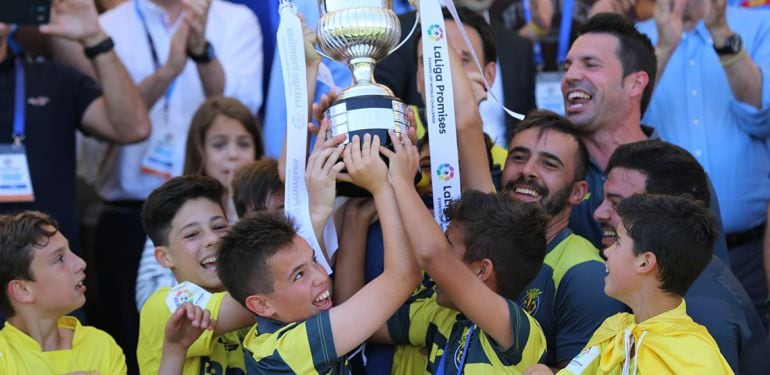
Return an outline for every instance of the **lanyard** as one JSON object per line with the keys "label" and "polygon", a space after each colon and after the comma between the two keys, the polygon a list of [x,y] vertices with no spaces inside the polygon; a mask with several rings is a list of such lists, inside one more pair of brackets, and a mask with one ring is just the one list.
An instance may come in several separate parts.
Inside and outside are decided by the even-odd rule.
{"label": "lanyard", "polygon": [[[471,341],[473,333],[477,325],[473,324],[469,330],[464,347],[462,352],[457,374],[462,374],[464,369],[464,365],[466,360],[470,341]],[[449,351],[450,341],[448,340],[446,345],[436,373],[436,375],[445,375],[446,371],[446,365],[447,357],[449,357]]]}
{"label": "lanyard", "polygon": [[[139,3],[139,0],[135,0],[134,2],[137,15],[139,17],[146,35],[152,58],[155,71],[158,71],[162,66],[162,65],[158,56],[157,49],[148,27],[146,18],[141,10]],[[176,78],[174,78],[169,85],[164,95],[164,105],[163,103],[165,123],[168,124],[170,98],[175,88]]]}
{"label": "lanyard", "polygon": [[[557,47],[557,65],[561,70],[561,65],[566,59],[566,55],[568,50],[572,24],[572,17],[574,4],[574,0],[563,0],[561,17],[560,32]],[[533,45],[533,49],[535,56],[535,61],[538,68],[540,71],[545,65],[545,63],[540,42],[535,42]],[[536,1],[534,0],[522,0],[522,6],[526,23],[532,22],[532,16],[529,1]]]}
{"label": "lanyard", "polygon": [[24,64],[21,57],[17,57],[15,60],[15,91],[14,114],[13,131],[12,135],[15,147],[16,146],[20,145],[25,136],[25,103],[25,77]]}

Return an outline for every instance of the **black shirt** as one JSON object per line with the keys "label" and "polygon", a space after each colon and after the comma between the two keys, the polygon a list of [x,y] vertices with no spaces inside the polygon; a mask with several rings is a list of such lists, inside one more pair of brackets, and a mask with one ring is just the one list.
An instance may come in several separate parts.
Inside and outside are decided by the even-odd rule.
{"label": "black shirt", "polygon": [[[37,210],[48,214],[58,221],[61,232],[70,240],[73,250],[77,251],[78,238],[75,189],[76,179],[76,155],[75,130],[79,128],[84,114],[89,105],[101,95],[101,90],[93,79],[68,67],[50,62],[25,62],[25,88],[26,104],[25,145],[31,176],[35,201],[26,203],[0,203],[0,213],[8,213],[26,210]],[[15,94],[15,78],[14,55],[10,54],[0,65],[0,143],[7,144],[12,142]]]}

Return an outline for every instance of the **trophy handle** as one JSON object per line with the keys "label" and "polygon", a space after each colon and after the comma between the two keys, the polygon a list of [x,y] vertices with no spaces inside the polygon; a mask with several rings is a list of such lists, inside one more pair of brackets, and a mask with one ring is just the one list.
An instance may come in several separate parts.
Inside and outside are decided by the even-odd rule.
{"label": "trophy handle", "polygon": [[415,31],[418,25],[420,19],[419,14],[419,12],[415,14],[415,20],[413,25],[408,35],[396,46],[387,53],[387,56],[391,55],[391,54],[397,50],[402,46],[411,38]]}
{"label": "trophy handle", "polygon": [[326,59],[332,60],[336,60],[325,53],[320,50],[320,49],[316,47],[315,49],[317,53],[323,57],[328,58]]}

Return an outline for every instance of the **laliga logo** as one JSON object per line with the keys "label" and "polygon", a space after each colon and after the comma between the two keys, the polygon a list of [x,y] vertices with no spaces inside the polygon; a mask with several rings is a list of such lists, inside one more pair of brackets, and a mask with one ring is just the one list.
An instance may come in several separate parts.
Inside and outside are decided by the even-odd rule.
{"label": "laliga logo", "polygon": [[450,164],[446,163],[439,165],[437,169],[437,178],[443,181],[447,181],[451,180],[454,176],[454,169]]}
{"label": "laliga logo", "polygon": [[174,301],[177,306],[179,306],[187,302],[195,303],[194,302],[194,294],[192,291],[185,289],[181,289],[176,292],[176,293],[174,297]]}
{"label": "laliga logo", "polygon": [[435,24],[430,26],[427,32],[429,38],[434,41],[437,42],[442,40],[444,36],[444,31],[439,25]]}

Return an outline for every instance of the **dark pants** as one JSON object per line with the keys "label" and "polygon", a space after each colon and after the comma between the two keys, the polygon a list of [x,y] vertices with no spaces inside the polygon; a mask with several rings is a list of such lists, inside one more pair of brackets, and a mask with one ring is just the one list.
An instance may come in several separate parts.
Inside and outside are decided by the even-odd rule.
{"label": "dark pants", "polygon": [[99,218],[94,246],[98,288],[96,301],[92,304],[93,308],[92,320],[94,325],[108,332],[122,348],[125,354],[129,374],[139,374],[136,359],[136,351],[138,339],[139,318],[135,302],[135,285],[140,257],[146,237],[141,221],[141,202],[132,201],[130,202],[107,202]]}
{"label": "dark pants", "polygon": [[728,247],[730,258],[730,265],[732,270],[736,277],[741,283],[749,296],[757,311],[766,331],[768,328],[768,311],[765,303],[768,293],[765,274],[763,264],[763,237],[760,233],[747,241],[743,241],[737,244],[731,244],[728,237]]}

